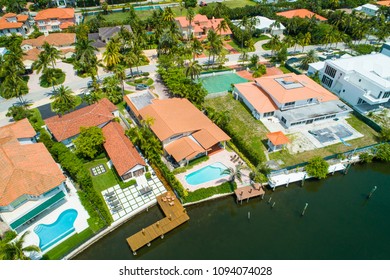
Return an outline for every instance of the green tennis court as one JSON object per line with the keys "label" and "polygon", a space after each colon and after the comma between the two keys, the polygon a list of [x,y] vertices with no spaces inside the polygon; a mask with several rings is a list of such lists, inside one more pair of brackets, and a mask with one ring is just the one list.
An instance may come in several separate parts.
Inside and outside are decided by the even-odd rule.
{"label": "green tennis court", "polygon": [[222,92],[225,92],[231,89],[231,84],[235,84],[248,82],[249,81],[245,79],[234,73],[227,73],[229,74],[224,74],[199,78],[199,79],[202,83],[204,87],[208,92],[210,94]]}

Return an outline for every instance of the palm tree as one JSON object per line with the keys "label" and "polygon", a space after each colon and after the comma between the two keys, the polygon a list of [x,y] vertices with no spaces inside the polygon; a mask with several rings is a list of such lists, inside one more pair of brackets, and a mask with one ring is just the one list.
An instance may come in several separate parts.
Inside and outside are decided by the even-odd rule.
{"label": "palm tree", "polygon": [[166,9],[165,7],[162,17],[163,22],[168,23],[173,22],[174,20],[174,13],[170,7],[167,7]]}
{"label": "palm tree", "polygon": [[299,40],[298,38],[299,45],[303,46],[302,47],[302,54],[304,50],[304,47],[310,44],[311,40],[311,35],[308,31],[305,35],[300,36]]}
{"label": "palm tree", "polygon": [[244,41],[244,36],[245,38],[244,33],[245,33],[247,29],[249,24],[249,20],[248,17],[244,16],[241,20],[238,25],[240,27],[241,33],[241,49],[243,49]]}
{"label": "palm tree", "polygon": [[310,63],[313,63],[319,61],[319,59],[317,55],[315,50],[309,50],[306,55],[302,58],[300,67],[305,70],[307,70],[309,66]]}
{"label": "palm tree", "polygon": [[190,48],[193,55],[193,61],[195,60],[196,56],[197,55],[201,54],[203,51],[203,46],[201,42],[197,39],[195,38],[191,43]]}
{"label": "palm tree", "polygon": [[38,74],[42,71],[43,72],[45,72],[48,67],[50,63],[47,56],[46,56],[44,52],[40,52],[42,53],[39,53],[37,60],[32,64],[32,68],[37,71],[37,75]]}
{"label": "palm tree", "polygon": [[272,36],[268,43],[271,49],[271,56],[273,56],[275,52],[279,50],[281,46],[281,44],[280,37],[277,35],[272,35]]}
{"label": "palm tree", "polygon": [[28,88],[27,84],[23,79],[21,75],[16,71],[7,71],[4,79],[0,85],[0,96],[1,96],[8,99],[11,98],[18,98],[21,104],[25,104],[25,101],[22,96],[28,93]]}
{"label": "palm tree", "polygon": [[130,70],[131,76],[133,76],[133,73],[132,68],[136,65],[137,61],[137,56],[133,53],[135,52],[128,52],[123,56],[123,60],[126,66],[128,66]]}
{"label": "palm tree", "polygon": [[120,81],[122,89],[122,96],[124,96],[124,80],[126,79],[125,68],[123,65],[119,64],[117,64],[113,69],[114,73],[116,78]]}
{"label": "palm tree", "polygon": [[69,87],[65,87],[62,85],[56,89],[53,96],[49,98],[53,100],[52,106],[53,110],[62,115],[65,113],[70,111],[76,107],[76,98],[73,94],[73,92]]}
{"label": "palm tree", "polygon": [[104,53],[103,54],[103,60],[107,68],[110,69],[116,65],[121,61],[122,56],[120,53],[120,44],[111,40],[110,40],[106,46],[106,49]]}
{"label": "palm tree", "polygon": [[220,18],[224,16],[225,14],[225,10],[226,12],[227,8],[223,3],[219,2],[218,1],[214,7],[213,12],[213,16],[217,18]]}
{"label": "palm tree", "polygon": [[236,164],[235,168],[230,167],[222,171],[221,175],[230,175],[230,181],[233,182],[234,182],[236,178],[239,182],[242,182],[242,172],[240,172],[244,169],[243,165],[239,165],[241,164],[237,165]]}
{"label": "palm tree", "polygon": [[43,45],[43,52],[44,54],[47,58],[48,63],[51,63],[54,70],[56,62],[60,57],[60,51],[54,47],[49,44],[50,43],[45,42]]}
{"label": "palm tree", "polygon": [[219,35],[213,30],[209,30],[207,35],[209,54],[209,62],[211,54],[213,57],[213,62],[214,64],[215,56],[220,54],[223,48],[223,44]]}
{"label": "palm tree", "polygon": [[189,23],[189,33],[187,37],[188,41],[189,40],[193,37],[192,28],[192,22],[195,16],[195,12],[194,11],[190,6],[187,10],[186,20],[187,19]]}
{"label": "palm tree", "polygon": [[75,44],[75,61],[74,65],[75,67],[80,69],[85,73],[87,69],[91,69],[92,63],[93,65],[95,61],[97,61],[95,52],[99,51],[98,50],[97,48],[92,45],[93,41],[88,39],[89,38],[81,38],[83,39],[78,39],[76,43]]}
{"label": "palm tree", "polygon": [[195,61],[191,61],[188,65],[185,72],[187,78],[189,75],[192,81],[199,76],[200,73],[202,69],[202,67],[197,60],[193,60]]}
{"label": "palm tree", "polygon": [[116,104],[120,102],[123,98],[123,96],[118,85],[119,81],[117,77],[114,75],[115,76],[106,77],[103,81],[104,93],[105,91],[106,96],[112,103]]}
{"label": "palm tree", "polygon": [[22,236],[17,239],[13,241],[10,241],[2,246],[0,253],[0,259],[3,260],[28,260],[31,259],[24,254],[27,253],[40,252],[40,248],[34,245],[32,245],[24,247],[25,238],[29,232],[30,231],[26,231]]}
{"label": "palm tree", "polygon": [[225,32],[229,29],[229,27],[226,20],[224,18],[218,25],[216,29],[217,33],[219,30],[219,35],[221,35],[222,31],[226,31]]}

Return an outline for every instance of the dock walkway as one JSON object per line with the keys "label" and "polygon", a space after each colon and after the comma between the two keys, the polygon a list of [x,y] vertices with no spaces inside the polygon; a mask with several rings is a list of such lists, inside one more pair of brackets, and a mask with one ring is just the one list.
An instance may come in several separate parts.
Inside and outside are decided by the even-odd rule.
{"label": "dock walkway", "polygon": [[261,185],[257,183],[256,182],[253,186],[249,186],[241,187],[236,189],[235,192],[237,199],[237,203],[240,202],[242,203],[242,200],[247,200],[248,202],[249,198],[251,198],[259,196],[262,196],[265,192]]}
{"label": "dock walkway", "polygon": [[157,197],[157,201],[159,205],[164,213],[166,217],[147,227],[127,238],[126,240],[135,255],[137,250],[146,245],[150,245],[150,242],[159,237],[163,238],[166,233],[172,230],[190,219],[187,214],[185,209],[174,195],[172,195],[168,192]]}

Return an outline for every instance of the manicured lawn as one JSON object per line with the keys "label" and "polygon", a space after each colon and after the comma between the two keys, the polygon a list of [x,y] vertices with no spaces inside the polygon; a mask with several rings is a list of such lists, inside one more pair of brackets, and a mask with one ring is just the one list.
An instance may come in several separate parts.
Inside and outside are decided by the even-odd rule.
{"label": "manicured lawn", "polygon": [[289,71],[285,66],[281,66],[279,67],[278,67],[284,74],[291,73],[290,69]]}
{"label": "manicured lawn", "polygon": [[268,131],[264,125],[259,121],[254,118],[245,106],[240,102],[234,99],[230,93],[228,95],[220,97],[205,100],[205,107],[211,107],[218,111],[227,111],[227,115],[230,117],[229,125],[232,129],[234,131],[241,136],[246,143],[253,149],[267,150],[262,142],[262,139],[265,139],[265,136]]}
{"label": "manicured lawn", "polygon": [[43,259],[48,260],[56,260],[60,259],[80,244],[91,237],[93,235],[93,231],[89,228],[88,228],[80,233],[77,233],[66,240],[59,245],[55,247],[49,251],[45,254],[44,253]]}
{"label": "manicured lawn", "polygon": [[117,184],[118,184],[116,180],[112,170],[108,168],[107,164],[105,163],[109,160],[106,158],[102,158],[104,159],[100,159],[93,161],[84,164],[85,168],[90,172],[91,172],[90,170],[91,168],[101,164],[103,164],[106,170],[106,172],[102,174],[95,176],[92,175],[92,172],[91,175],[92,179],[95,190],[99,193],[104,190]]}
{"label": "manicured lawn", "polygon": [[291,154],[286,151],[282,151],[270,154],[270,159],[275,160],[281,160],[285,163],[282,167],[294,165],[299,163],[308,161],[310,159],[315,156],[319,156],[324,157],[352,150],[355,148],[362,147],[377,143],[378,139],[375,131],[363,122],[353,115],[346,120],[353,128],[359,132],[364,135],[364,137],[348,141],[347,142],[352,146],[347,146],[341,143],[336,144],[325,147],[324,148],[307,151],[301,153]]}
{"label": "manicured lawn", "polygon": [[[231,40],[228,44],[238,51],[242,50],[241,49],[241,42],[236,42],[235,40]],[[258,37],[253,37],[253,39],[255,43],[259,41],[267,40],[271,39],[269,37],[265,35],[262,35]],[[248,51],[246,52],[252,51],[244,47],[244,50]]]}
{"label": "manicured lawn", "polygon": [[247,5],[251,6],[255,6],[257,3],[253,1],[247,0],[227,0],[223,2],[227,7],[232,8],[243,7]]}

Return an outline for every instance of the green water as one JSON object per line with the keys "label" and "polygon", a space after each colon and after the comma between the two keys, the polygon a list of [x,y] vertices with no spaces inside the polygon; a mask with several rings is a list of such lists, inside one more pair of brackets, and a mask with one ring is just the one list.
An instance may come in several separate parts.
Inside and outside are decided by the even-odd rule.
{"label": "green water", "polygon": [[221,92],[225,92],[231,89],[231,84],[245,83],[247,80],[234,73],[230,73],[226,74],[219,74],[221,75],[216,74],[215,76],[210,76],[202,78],[202,76],[199,80],[203,83],[202,84],[209,94],[217,93]]}
{"label": "green water", "polygon": [[[140,229],[161,218],[162,214],[158,207],[154,207],[147,213],[142,213],[77,256],[76,259],[390,259],[390,174],[389,165],[381,164],[353,166],[347,175],[336,174],[323,181],[306,181],[303,188],[297,185],[291,185],[287,188],[281,187],[274,192],[268,191],[264,200],[256,199],[238,206],[232,197],[216,200],[187,208],[191,219],[188,223],[167,234],[163,240],[159,239],[152,242],[152,246],[140,249],[137,256],[133,256],[125,239]],[[374,185],[379,186],[369,201],[366,197]],[[301,212],[306,202],[309,203],[305,216],[301,218]],[[270,208],[273,201],[277,203],[274,208]],[[248,211],[252,216],[248,220]],[[268,203],[271,194],[272,202]]]}

